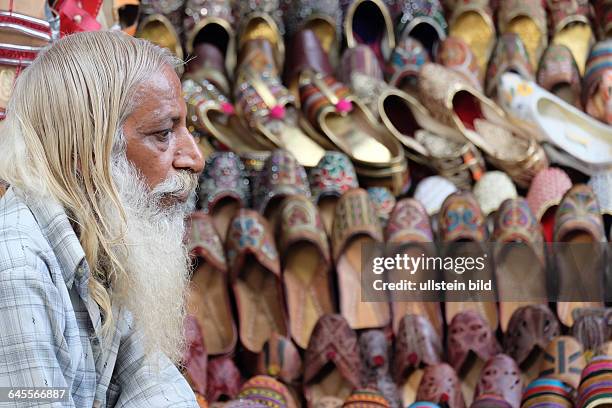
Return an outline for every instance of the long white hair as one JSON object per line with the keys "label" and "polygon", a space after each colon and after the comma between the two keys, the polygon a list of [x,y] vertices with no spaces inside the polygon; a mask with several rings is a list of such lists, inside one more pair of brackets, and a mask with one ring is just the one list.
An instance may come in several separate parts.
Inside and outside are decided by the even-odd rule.
{"label": "long white hair", "polygon": [[120,137],[125,119],[132,111],[133,96],[140,84],[167,65],[175,68],[179,61],[165,50],[150,43],[118,32],[99,31],[75,34],[65,37],[40,53],[36,59],[17,79],[7,110],[7,116],[0,128],[0,178],[36,199],[54,199],[65,208],[76,229],[92,273],[89,283],[90,294],[99,306],[104,318],[101,334],[105,336],[114,325],[108,283],[127,273],[114,248],[123,244],[124,234],[117,234],[117,226],[105,219],[103,207],[110,204],[118,215],[119,230],[126,231],[126,212],[112,174],[112,152]]}

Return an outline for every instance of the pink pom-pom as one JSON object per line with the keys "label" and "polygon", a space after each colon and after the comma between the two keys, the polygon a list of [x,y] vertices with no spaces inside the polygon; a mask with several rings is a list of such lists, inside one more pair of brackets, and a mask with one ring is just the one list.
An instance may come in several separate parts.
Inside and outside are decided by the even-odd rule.
{"label": "pink pom-pom", "polygon": [[335,107],[337,112],[340,113],[345,113],[350,112],[353,108],[352,104],[349,100],[345,99],[341,99],[336,103]]}
{"label": "pink pom-pom", "polygon": [[285,115],[285,107],[281,105],[277,105],[270,109],[270,116],[275,119],[283,119]]}
{"label": "pink pom-pom", "polygon": [[224,101],[221,105],[221,108],[224,113],[228,115],[233,115],[235,112],[235,110],[232,104],[225,102]]}

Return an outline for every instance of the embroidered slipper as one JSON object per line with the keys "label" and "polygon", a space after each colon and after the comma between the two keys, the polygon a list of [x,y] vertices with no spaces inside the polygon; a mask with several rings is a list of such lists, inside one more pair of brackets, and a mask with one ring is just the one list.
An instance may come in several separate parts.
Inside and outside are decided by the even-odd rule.
{"label": "embroidered slipper", "polygon": [[541,87],[554,94],[566,102],[581,109],[581,77],[578,68],[571,52],[566,46],[553,44],[547,48],[540,62],[537,77],[537,82]]}
{"label": "embroidered slipper", "polygon": [[396,198],[388,188],[382,187],[368,187],[367,191],[375,212],[380,222],[381,227],[384,229],[389,219],[390,215],[396,204]]}
{"label": "embroidered slipper", "polygon": [[452,13],[449,19],[449,36],[462,39],[470,48],[474,52],[479,68],[480,78],[484,77],[486,67],[495,43],[496,33],[492,11],[488,0],[467,0],[465,1],[457,2],[452,9]]}
{"label": "embroidered slipper", "polygon": [[339,152],[327,151],[316,167],[311,170],[308,176],[313,199],[318,208],[326,233],[331,236],[333,222],[336,205],[340,197],[348,190],[359,187],[358,181],[353,165],[346,155]]}
{"label": "embroidered slipper", "polygon": [[585,350],[585,357],[588,362],[591,358],[599,350],[610,336],[612,326],[609,328],[609,320],[611,316],[610,312],[603,308],[579,308],[573,310],[572,314],[574,321],[571,331],[571,335],[579,341]]}
{"label": "embroidered slipper", "polygon": [[520,408],[521,402],[523,384],[520,375],[520,370],[515,361],[510,357],[504,354],[498,354],[488,360],[484,366],[475,390],[474,400],[470,408]]}
{"label": "embroidered slipper", "polygon": [[417,400],[417,395],[420,391],[420,387],[427,367],[442,363],[443,348],[439,333],[425,316],[416,314],[406,314],[399,321],[399,326],[395,332],[393,368],[394,377],[399,389],[402,406],[406,406]]}
{"label": "embroidered slipper", "polygon": [[431,167],[442,175],[465,187],[469,187],[474,179],[478,179],[484,171],[484,162],[480,153],[471,143],[467,142],[456,130],[443,125],[435,120],[421,103],[414,97],[398,89],[388,86],[384,81],[375,79],[358,73],[353,73],[351,79],[351,86],[357,98],[365,103],[386,128],[404,147],[406,156],[413,161]]}
{"label": "embroidered slipper", "polygon": [[283,384],[272,377],[265,375],[257,375],[244,383],[237,397],[239,399],[251,401],[259,403],[270,408],[297,408],[298,406],[288,388]]}
{"label": "embroidered slipper", "polygon": [[507,174],[499,171],[490,171],[485,173],[475,184],[473,189],[473,193],[485,217],[493,216],[498,210],[504,201],[511,199],[516,199],[518,195],[516,187]]}
{"label": "embroidered slipper", "polygon": [[505,106],[511,114],[526,122],[531,122],[546,138],[545,140],[556,147],[579,165],[574,165],[570,162],[564,164],[590,174],[599,170],[603,170],[612,166],[612,134],[609,127],[580,111],[532,82],[527,82],[513,73],[507,73],[502,76],[501,87],[504,94]]}
{"label": "embroidered slipper", "polygon": [[388,168],[403,160],[403,152],[398,142],[381,126],[377,124],[375,118],[363,104],[349,93],[349,89],[331,76],[324,77],[311,71],[305,71],[300,78],[300,93],[301,105],[309,124],[327,137],[329,141],[343,152],[358,166],[377,168]]}
{"label": "embroidered slipper", "polygon": [[[445,363],[439,363],[425,368],[417,393],[417,401],[421,401],[433,403],[442,406],[450,408],[465,408],[466,406],[463,394],[461,388],[461,384],[456,372],[452,367]],[[428,407],[431,405],[424,405]]]}
{"label": "embroidered slipper", "polygon": [[263,168],[259,173],[254,183],[253,190],[253,201],[258,211],[266,217],[271,227],[271,231],[276,231],[277,225],[280,221],[279,216],[281,206],[286,198],[296,195],[303,196],[309,198],[311,195],[305,170],[288,151],[279,149],[272,152],[266,161]]}
{"label": "embroidered slipper", "polygon": [[214,152],[207,158],[204,169],[200,177],[199,205],[205,214],[209,214],[214,226],[222,241],[225,242],[228,227],[230,221],[241,207],[248,207],[250,200],[250,184],[247,178],[244,165],[238,156],[231,152]]}
{"label": "embroidered slipper", "polygon": [[206,44],[217,49],[221,55],[225,70],[229,75],[233,74],[236,63],[236,34],[233,27],[235,22],[230,2],[229,0],[188,0],[185,5],[185,11],[184,30],[186,34],[185,41],[185,47],[188,55],[193,54],[198,45]]}
{"label": "embroidered slipper", "polygon": [[499,300],[499,311],[501,331],[506,332],[511,317],[518,308],[531,304],[547,304],[546,260],[544,242],[539,224],[530,210],[527,201],[522,198],[504,200],[495,219],[495,229],[492,237],[495,242],[494,253],[496,283]]}
{"label": "embroidered slipper", "polygon": [[180,40],[179,34],[176,29],[176,27],[165,15],[159,14],[152,14],[147,16],[138,24],[138,28],[135,35],[136,37],[145,39],[157,45],[170,51],[181,60],[183,60],[183,51]]}
{"label": "embroidered slipper", "polygon": [[468,310],[456,314],[452,319],[449,326],[447,340],[448,360],[462,380],[461,388],[467,404],[471,404],[480,375],[484,368],[486,362],[494,356],[500,353],[500,347],[491,328],[479,313],[472,310]]}
{"label": "embroidered slipper", "polygon": [[546,47],[548,42],[548,36],[546,14],[543,2],[524,0],[511,0],[509,1],[500,1],[498,15],[498,25],[502,34],[509,33],[514,33],[518,35],[525,46],[531,65],[535,67],[540,60],[542,53]]}
{"label": "embroidered slipper", "polygon": [[[393,244],[395,254],[405,254],[410,257],[418,257],[425,253],[430,256],[434,256],[434,237],[428,214],[422,204],[414,198],[404,198],[397,202],[390,216],[390,220],[385,229],[385,237],[387,244]],[[437,331],[438,336],[442,336],[443,320],[439,302],[406,302],[395,298],[395,293],[391,294],[391,304],[393,319],[393,329],[396,333],[402,320],[406,314],[424,315]],[[412,281],[417,281],[418,277],[424,282],[432,276],[424,267],[414,273]],[[406,271],[389,271],[389,281],[400,281],[401,277],[393,277],[394,273],[401,274]]]}
{"label": "embroidered slipper", "polygon": [[[380,391],[380,396],[387,400],[387,406],[397,408],[401,407],[397,388],[389,373],[390,357],[389,351],[390,347],[389,340],[383,330],[366,330],[359,335],[360,354],[363,364],[362,382],[365,386]],[[353,394],[347,401],[356,395]]]}
{"label": "embroidered slipper", "polygon": [[465,138],[473,143],[485,153],[486,157],[493,165],[506,172],[519,187],[527,187],[536,173],[541,169],[547,167],[548,163],[544,152],[535,139],[528,131],[510,122],[509,118],[501,108],[465,81],[459,75],[448,69],[436,64],[427,64],[422,68],[419,83],[419,92],[422,102],[436,118],[447,126],[457,128]]}
{"label": "embroidered slipper", "polygon": [[142,20],[152,15],[158,14],[166,17],[176,32],[179,38],[182,38],[183,34],[183,23],[185,15],[184,10],[185,0],[167,0],[163,1],[157,0],[141,0],[140,11],[140,16],[141,20],[139,23],[139,28],[142,23]]}
{"label": "embroidered slipper", "polygon": [[200,261],[192,276],[187,303],[188,312],[193,315],[201,327],[206,340],[209,355],[228,354],[232,352],[237,342],[237,333],[230,302],[227,281],[228,270],[221,240],[214,228],[212,218],[201,212],[193,212],[190,217],[188,223],[187,246],[192,256]]}
{"label": "embroidered slipper", "polygon": [[583,75],[585,71],[585,66],[589,51],[595,41],[595,36],[591,24],[591,9],[588,1],[584,0],[547,0],[550,33],[551,35],[551,43],[565,45],[570,49],[578,66],[580,74]]}
{"label": "embroidered slipper", "polygon": [[223,356],[209,360],[207,368],[207,386],[206,399],[211,405],[218,401],[225,401],[234,399],[239,392],[242,384],[242,380],[241,375],[233,360],[230,356]]}
{"label": "embroidered slipper", "polygon": [[574,390],[578,388],[580,381],[581,373],[586,364],[583,349],[580,343],[574,338],[570,336],[558,336],[551,341],[546,348],[540,371],[540,376],[559,380],[572,387]]}
{"label": "embroidered slipper", "polygon": [[348,48],[353,48],[359,44],[364,44],[369,46],[374,52],[378,59],[381,66],[385,66],[385,62],[389,57],[391,52],[395,46],[395,37],[392,19],[386,4],[381,0],[353,0],[348,7],[344,16],[343,26]]}
{"label": "embroidered slipper", "polygon": [[344,408],[391,408],[392,406],[389,400],[380,392],[375,388],[369,388],[367,389],[360,389],[354,390],[346,400],[343,405]]}
{"label": "embroidered slipper", "polygon": [[302,374],[302,363],[298,349],[296,347],[290,339],[273,333],[269,340],[265,343],[261,353],[257,356],[256,373],[277,378],[287,384],[290,384],[297,380]]}
{"label": "embroidered slipper", "polygon": [[[559,246],[554,254],[557,271],[557,313],[561,322],[570,328],[573,323],[572,311],[577,308],[586,307],[602,307],[606,255],[601,244],[606,241],[602,218],[596,198],[591,188],[583,184],[576,184],[566,193],[557,210],[555,219],[554,242],[566,244]],[[580,281],[581,285],[576,285],[576,280]]]}
{"label": "embroidered slipper", "polygon": [[357,335],[341,315],[324,315],[319,320],[313,330],[304,359],[304,374],[303,378],[304,394],[308,407],[327,406],[324,402],[343,401],[349,396],[353,389],[361,387],[360,374],[362,370]]}
{"label": "embroidered slipper", "polygon": [[456,72],[477,89],[482,92],[482,85],[483,81],[478,62],[474,54],[469,45],[460,38],[456,37],[449,37],[440,43],[435,55],[435,62],[440,64]]}
{"label": "embroidered slipper", "polygon": [[612,92],[609,90],[612,85],[612,39],[597,43],[591,50],[587,63],[584,76],[582,100],[586,112],[590,115],[605,123],[612,125]]}
{"label": "embroidered slipper", "polygon": [[306,349],[312,331],[319,317],[325,314],[334,312],[334,301],[332,296],[331,265],[330,254],[326,235],[320,217],[314,204],[304,196],[291,196],[284,201],[280,210],[277,234],[280,250],[282,254],[283,278],[288,309],[291,336],[299,347]]}
{"label": "embroidered slipper", "polygon": [[[447,197],[457,191],[457,187],[452,182],[445,178],[440,176],[431,176],[422,180],[417,186],[415,190],[414,197],[416,199],[424,206],[429,216],[432,216],[438,213]],[[432,221],[436,221],[435,217]]]}
{"label": "embroidered slipper", "polygon": [[612,9],[608,0],[597,0],[593,2],[596,21],[600,39],[612,38]]}
{"label": "embroidered slipper", "polygon": [[230,277],[238,310],[240,341],[246,349],[254,353],[259,353],[274,332],[286,336],[288,332],[280,276],[280,268],[277,251],[267,221],[256,212],[251,210],[241,209],[230,224],[226,246]]}
{"label": "embroidered slipper", "polygon": [[440,41],[444,41],[447,35],[448,25],[444,17],[444,13],[441,5],[438,0],[429,1],[417,0],[404,0],[400,2],[401,6],[401,10],[399,15],[396,19],[397,23],[396,28],[397,38],[400,40],[409,37],[416,39],[428,49],[429,55],[433,55],[433,51]]}
{"label": "embroidered slipper", "polygon": [[182,359],[182,363],[184,367],[184,376],[194,392],[203,398],[206,394],[207,380],[207,367],[208,357],[201,328],[196,317],[189,314],[185,317],[184,326],[185,338],[187,346]]}
{"label": "embroidered slipper", "polygon": [[[456,192],[446,198],[438,215],[438,224],[440,240],[451,248],[444,256],[455,257],[485,257],[486,249],[481,245],[486,241],[487,234],[484,216],[473,195],[468,192]],[[462,293],[459,300],[452,298],[450,294],[446,292],[445,297],[446,301],[445,305],[446,321],[451,321],[458,313],[470,310],[475,311],[484,317],[493,331],[498,327],[498,314],[495,302],[475,301],[465,301],[467,293]],[[459,275],[453,270],[444,270],[445,281],[451,282],[456,279],[468,279],[468,274]],[[486,262],[484,268],[479,271],[479,277],[486,280],[486,278],[493,280],[493,270]]]}
{"label": "embroidered slipper", "polygon": [[391,320],[389,305],[387,302],[361,302],[361,295],[362,251],[364,245],[383,241],[382,231],[368,195],[364,189],[352,189],[342,195],[337,204],[333,223],[331,241],[338,282],[340,311],[353,329],[378,328],[386,326]]}
{"label": "embroidered slipper", "polygon": [[256,132],[262,135],[278,148],[284,148],[290,151],[303,166],[314,167],[324,155],[324,149],[301,129],[299,125],[301,115],[294,102],[294,98],[282,84],[278,76],[273,74],[272,67],[268,65],[267,70],[262,73],[258,73],[250,67],[243,69],[238,76],[235,94],[237,111],[251,131]]}
{"label": "embroidered slipper", "polygon": [[526,388],[522,396],[521,408],[534,408],[538,407],[561,408],[574,408],[574,399],[572,393],[572,388],[560,380],[549,378],[539,378],[530,383]]}
{"label": "embroidered slipper", "polygon": [[[244,126],[228,96],[229,85],[226,79],[220,71],[211,69],[207,67],[198,67],[195,72],[188,72],[183,76],[182,87],[187,107],[187,115],[189,130],[194,134],[202,138],[207,135],[211,135],[222,148],[231,150],[242,157],[246,157],[255,154],[266,155],[266,151],[274,149],[274,145],[258,133],[250,133],[248,128]],[[212,55],[220,55],[216,49],[208,47],[204,55],[208,57]],[[206,62],[210,62],[213,58],[207,58]],[[188,69],[193,66],[190,62]],[[201,45],[198,50],[202,49]]]}
{"label": "embroidered slipper", "polygon": [[505,33],[498,40],[487,70],[485,92],[488,97],[492,98],[496,98],[497,94],[497,89],[501,75],[506,72],[514,72],[528,80],[534,80],[534,71],[530,62],[528,53],[519,35],[514,33]]}
{"label": "embroidered slipper", "polygon": [[358,45],[353,48],[347,48],[343,53],[340,66],[338,68],[338,79],[346,84],[350,84],[352,75],[355,73],[359,73],[367,77],[383,81],[383,69],[371,48],[365,45]]}
{"label": "embroidered slipper", "polygon": [[260,0],[258,1],[241,1],[236,3],[239,25],[237,39],[237,48],[239,55],[238,62],[238,66],[242,66],[242,60],[241,56],[247,43],[253,40],[262,40],[269,43],[272,49],[273,57],[273,64],[277,73],[281,71],[284,63],[285,55],[285,48],[283,38],[285,30],[282,20],[282,13],[279,0]]}
{"label": "embroidered slipper", "polygon": [[388,74],[387,77],[389,85],[408,92],[415,92],[420,69],[424,63],[430,62],[431,58],[423,45],[417,40],[411,37],[406,37],[399,40],[390,57],[386,69]]}
{"label": "embroidered slipper", "polygon": [[526,198],[530,208],[536,219],[542,225],[545,241],[550,243],[553,239],[554,223],[556,210],[564,195],[572,186],[572,182],[566,172],[559,168],[555,167],[551,167],[541,171],[535,176],[529,189]]}
{"label": "embroidered slipper", "polygon": [[342,31],[342,15],[339,2],[332,0],[317,1],[311,0],[297,0],[291,4],[283,14],[285,25],[289,37],[293,37],[301,31],[306,30],[311,30],[315,34],[325,53],[329,58],[332,66],[336,66],[339,58],[339,48]]}
{"label": "embroidered slipper", "polygon": [[544,354],[543,351],[552,339],[560,334],[560,326],[556,316],[547,305],[527,305],[519,308],[513,313],[504,336],[504,351],[515,360],[521,369],[523,378],[525,383],[532,381],[538,377],[540,368]]}

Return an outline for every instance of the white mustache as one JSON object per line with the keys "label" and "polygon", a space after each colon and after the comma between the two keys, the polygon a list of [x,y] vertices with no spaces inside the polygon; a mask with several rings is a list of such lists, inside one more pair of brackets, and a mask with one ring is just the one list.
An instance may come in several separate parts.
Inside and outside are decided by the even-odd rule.
{"label": "white mustache", "polygon": [[185,197],[191,194],[196,189],[198,180],[198,175],[188,170],[181,170],[174,175],[168,178],[161,183],[154,187],[151,193],[154,197],[159,198],[166,196]]}

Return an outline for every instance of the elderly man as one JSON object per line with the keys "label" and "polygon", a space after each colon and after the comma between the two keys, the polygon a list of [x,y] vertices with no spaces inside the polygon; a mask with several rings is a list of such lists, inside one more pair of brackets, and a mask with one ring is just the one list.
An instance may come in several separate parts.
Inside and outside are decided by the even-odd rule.
{"label": "elderly man", "polygon": [[[18,77],[0,133],[0,176],[9,186],[0,200],[0,388],[0,405],[10,399],[26,406],[129,407],[197,407],[193,392],[174,364],[179,362],[184,348],[183,328],[185,288],[189,280],[188,256],[182,243],[184,220],[204,161],[186,125],[186,109],[175,67],[178,62],[161,48],[120,33],[93,32],[70,35],[46,50]],[[58,387],[64,390],[61,402],[54,393],[23,393],[24,387]]]}

